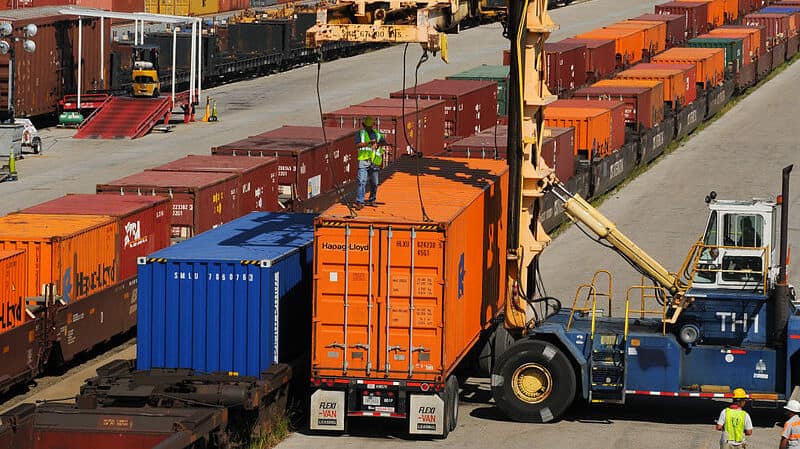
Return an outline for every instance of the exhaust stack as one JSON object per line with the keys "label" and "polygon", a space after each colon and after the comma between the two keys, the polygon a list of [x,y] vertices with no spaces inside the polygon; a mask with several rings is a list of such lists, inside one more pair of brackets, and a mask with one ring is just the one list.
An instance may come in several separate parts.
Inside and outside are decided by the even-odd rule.
{"label": "exhaust stack", "polygon": [[786,275],[787,267],[788,237],[789,203],[789,181],[793,165],[789,165],[783,169],[782,178],[780,235],[779,270],[774,289],[770,298],[769,308],[772,309],[771,318],[771,329],[769,334],[775,348],[786,348],[786,332],[790,310],[790,294]]}

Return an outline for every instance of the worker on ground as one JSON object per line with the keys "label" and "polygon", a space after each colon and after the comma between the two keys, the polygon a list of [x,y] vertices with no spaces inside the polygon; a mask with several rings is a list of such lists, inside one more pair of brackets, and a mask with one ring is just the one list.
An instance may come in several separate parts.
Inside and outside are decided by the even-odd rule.
{"label": "worker on ground", "polygon": [[784,425],[779,446],[780,449],[793,448],[800,448],[800,415],[800,403],[796,400],[789,400],[783,408],[788,411],[790,417]]}
{"label": "worker on ground", "polygon": [[[384,149],[382,145],[386,143],[383,135],[380,131],[373,129],[374,121],[373,117],[364,117],[362,121],[362,127],[356,135],[356,145],[358,152],[358,171],[357,178],[358,182],[356,203],[355,208],[360,209],[367,205],[371,206],[375,204],[378,185],[379,181],[379,172],[382,166]],[[369,196],[365,201],[365,196],[367,192],[367,186],[369,190]]]}
{"label": "worker on ground", "polygon": [[733,393],[733,403],[727,408],[722,410],[716,423],[716,429],[722,432],[720,443],[720,449],[747,449],[745,437],[752,435],[753,427],[751,417],[747,412],[743,410],[747,398],[747,394],[745,390],[741,388],[736,388]]}

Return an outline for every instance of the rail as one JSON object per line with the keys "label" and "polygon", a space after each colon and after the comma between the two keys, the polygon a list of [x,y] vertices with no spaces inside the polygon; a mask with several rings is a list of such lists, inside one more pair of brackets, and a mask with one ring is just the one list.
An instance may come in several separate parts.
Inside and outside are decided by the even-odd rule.
{"label": "rail", "polygon": [[86,124],[90,123],[91,119],[98,115],[105,106],[112,101],[114,97],[110,94],[101,104],[96,107],[92,113],[88,116],[78,125],[78,129],[82,128]]}
{"label": "rail", "polygon": [[[613,294],[613,278],[610,272],[606,270],[597,270],[593,276],[590,284],[581,284],[577,290],[573,302],[569,319],[566,328],[567,332],[571,328],[576,312],[591,312],[591,338],[593,338],[596,327],[597,297],[605,297],[608,301],[608,312],[611,317],[611,306]],[[602,274],[606,274],[608,281],[608,288],[607,292],[598,292],[597,288],[598,276]],[[588,290],[582,306],[578,307],[578,301],[582,291]]]}
{"label": "rail", "polygon": [[[768,272],[770,265],[770,246],[750,247],[726,245],[707,245],[698,240],[692,247],[682,265],[680,272],[687,283],[687,289],[691,288],[698,278],[708,279],[708,274],[713,274],[716,280],[718,272],[722,274],[722,278],[727,282],[741,282],[745,283],[752,282],[758,279],[762,291],[766,292],[768,288]],[[715,262],[722,250],[734,257],[748,257],[753,258],[758,257],[761,261],[761,269],[757,270],[750,268],[742,268],[734,264],[732,268],[718,267]],[[705,255],[710,256],[712,259],[703,259]],[[725,280],[725,275],[729,275],[729,279]],[[738,276],[742,279],[734,279]]]}
{"label": "rail", "polygon": [[[669,293],[664,287],[653,285],[652,286],[644,285],[644,276],[642,279],[642,285],[635,285],[628,288],[626,294],[624,329],[623,338],[626,342],[629,331],[630,313],[639,314],[639,319],[644,319],[648,315],[661,315],[662,335],[666,334],[666,316],[668,308],[668,303],[665,299]],[[640,297],[641,303],[640,309],[630,309],[631,294],[635,291],[639,291],[641,295]],[[654,299],[657,301],[662,298],[661,310],[653,309],[646,309],[645,304],[647,299]],[[652,293],[645,293],[652,290]]]}

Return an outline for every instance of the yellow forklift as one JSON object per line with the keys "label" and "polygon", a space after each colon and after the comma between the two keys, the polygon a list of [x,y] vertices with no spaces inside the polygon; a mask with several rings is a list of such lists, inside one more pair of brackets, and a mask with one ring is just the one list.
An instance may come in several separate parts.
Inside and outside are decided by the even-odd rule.
{"label": "yellow forklift", "polygon": [[159,47],[151,45],[138,45],[133,48],[131,56],[132,60],[132,81],[131,94],[135,97],[151,97],[156,98],[160,96],[159,68],[158,63]]}

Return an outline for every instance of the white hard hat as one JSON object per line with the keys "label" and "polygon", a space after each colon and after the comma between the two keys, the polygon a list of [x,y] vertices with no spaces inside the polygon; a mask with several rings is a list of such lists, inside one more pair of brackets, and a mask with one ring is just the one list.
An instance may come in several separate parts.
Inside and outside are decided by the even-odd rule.
{"label": "white hard hat", "polygon": [[796,413],[800,413],[800,403],[796,400],[789,400],[785,406],[783,408],[787,410]]}

